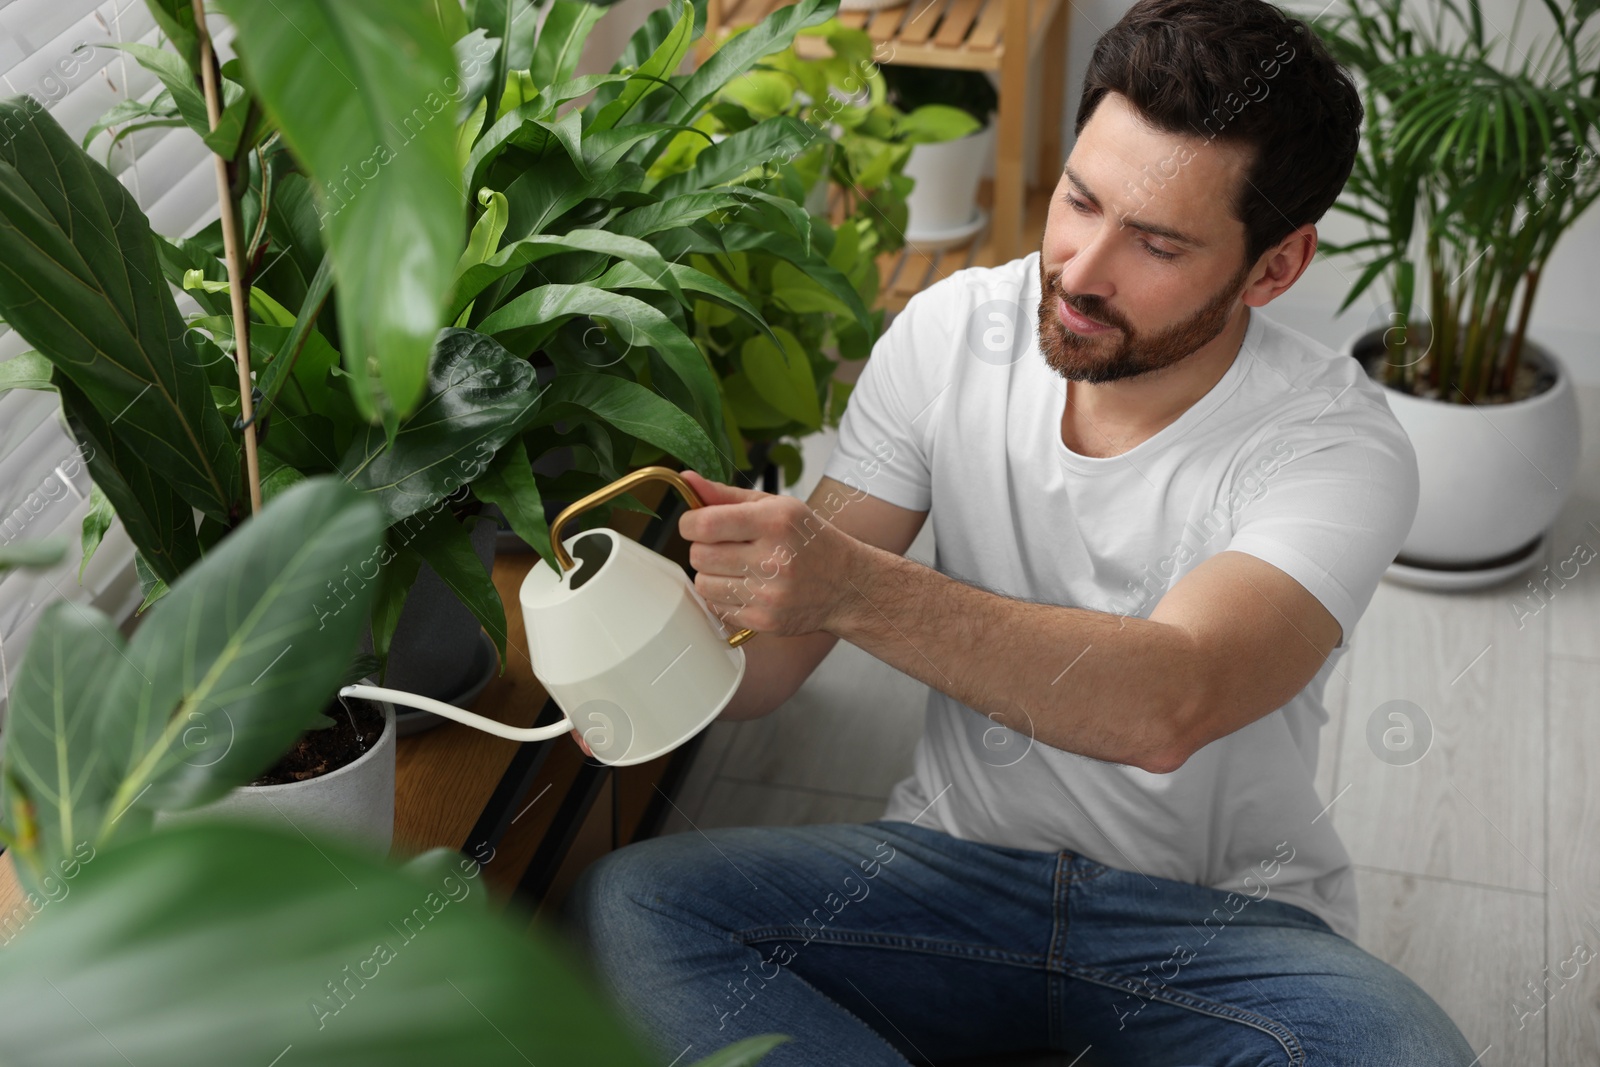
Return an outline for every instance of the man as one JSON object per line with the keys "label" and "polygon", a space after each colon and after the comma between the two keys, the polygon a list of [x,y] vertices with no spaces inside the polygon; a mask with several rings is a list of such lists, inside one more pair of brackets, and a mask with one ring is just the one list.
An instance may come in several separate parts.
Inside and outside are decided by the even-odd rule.
{"label": "man", "polygon": [[[1256,312],[1292,286],[1313,258],[1319,220],[1345,184],[1357,147],[1362,110],[1355,90],[1305,25],[1260,0],[1142,0],[1096,45],[1076,122],[1077,139],[1051,205],[1040,252],[1002,266],[958,272],[913,298],[874,349],[842,421],[837,449],[809,503],[689,478],[710,505],[682,517],[700,594],[734,626],[755,628],[746,678],[723,718],[756,718],[783,704],[841,637],[930,686],[925,734],[882,819],[870,823],[725,829],[638,842],[597,862],[574,890],[572,917],[609,989],[664,1059],[687,1063],[756,1033],[790,1034],[763,1065],[900,1064],[1049,1049],[1084,1055],[1083,1064],[1471,1064],[1475,1055],[1446,1014],[1406,977],[1358,947],[1352,867],[1313,786],[1324,685],[1413,518],[1419,491],[1414,453],[1376,385],[1351,361]],[[928,515],[936,526],[936,569],[902,558]]]}

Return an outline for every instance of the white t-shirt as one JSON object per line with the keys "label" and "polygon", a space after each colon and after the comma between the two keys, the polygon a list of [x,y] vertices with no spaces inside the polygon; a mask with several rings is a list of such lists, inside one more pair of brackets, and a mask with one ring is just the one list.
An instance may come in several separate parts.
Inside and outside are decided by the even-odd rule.
{"label": "white t-shirt", "polygon": [[898,506],[931,512],[938,571],[1009,597],[1143,618],[1192,567],[1221,550],[1245,551],[1282,569],[1319,599],[1344,629],[1340,643],[1310,683],[1283,707],[1200,750],[1171,775],[1097,760],[1037,743],[931,688],[913,775],[895,785],[883,817],[928,825],[960,838],[1037,851],[1068,849],[1113,867],[1292,903],[1315,913],[1346,938],[1356,936],[1357,904],[1350,860],[1314,787],[1325,683],[1348,647],[1349,636],[1412,525],[1419,492],[1415,453],[1382,393],[1356,362],[1252,310],[1240,352],[1214,388],[1161,431],[1120,456],[1091,459],[1068,450],[1060,435],[1066,381],[1046,363],[1037,343],[1038,252],[999,267],[960,270],[914,296],[876,344],[848,404],[825,474]]}

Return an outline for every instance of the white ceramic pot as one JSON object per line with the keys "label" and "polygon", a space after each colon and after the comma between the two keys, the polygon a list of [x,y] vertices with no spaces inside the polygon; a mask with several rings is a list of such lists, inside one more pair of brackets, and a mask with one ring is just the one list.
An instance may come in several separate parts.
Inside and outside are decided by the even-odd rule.
{"label": "white ceramic pot", "polygon": [[[1466,405],[1420,398],[1395,390],[1384,390],[1389,406],[1413,442],[1419,467],[1420,497],[1416,519],[1388,576],[1403,583],[1435,588],[1472,589],[1503,581],[1535,565],[1541,557],[1544,539],[1573,489],[1581,448],[1579,413],[1570,373],[1552,353],[1528,339],[1522,362],[1553,372],[1555,383],[1543,391],[1516,402]],[[1379,330],[1352,337],[1343,350],[1346,356],[1374,351],[1382,342]]]}
{"label": "white ceramic pot", "polygon": [[392,842],[394,825],[396,749],[397,732],[394,705],[383,701],[384,728],[377,743],[358,759],[330,773],[301,781],[263,786],[242,785],[209,805],[183,812],[158,814],[157,823],[168,824],[217,815],[271,823],[282,829],[293,828],[310,833],[324,833],[364,845],[386,855]]}
{"label": "white ceramic pot", "polygon": [[986,163],[993,154],[995,127],[992,122],[980,130],[953,141],[914,145],[902,172],[916,181],[907,199],[908,217],[906,239],[913,244],[941,241],[981,223],[976,196]]}

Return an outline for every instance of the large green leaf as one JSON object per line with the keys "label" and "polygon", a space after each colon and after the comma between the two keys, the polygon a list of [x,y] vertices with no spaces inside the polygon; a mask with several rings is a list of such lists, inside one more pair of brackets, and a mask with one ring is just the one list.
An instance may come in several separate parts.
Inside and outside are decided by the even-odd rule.
{"label": "large green leaf", "polygon": [[[506,302],[479,325],[482,332],[494,334],[550,325],[576,314],[609,319],[627,344],[654,347],[693,396],[698,410],[691,413],[713,441],[725,439],[716,377],[706,357],[670,318],[641,300],[587,285],[554,284],[537,287]],[[732,474],[719,455],[711,468],[725,477]]]}
{"label": "large green leaf", "polygon": [[378,428],[369,428],[355,439],[339,465],[346,481],[376,497],[390,524],[440,503],[456,495],[483,473],[498,450],[532,420],[540,400],[532,365],[515,357],[492,338],[470,330],[452,327],[441,331],[422,404],[402,425],[391,446]]}
{"label": "large green leaf", "polygon": [[761,398],[775,409],[813,429],[821,427],[821,413],[813,371],[803,347],[794,334],[784,327],[778,326],[773,331],[779,338],[781,348],[764,335],[757,335],[746,339],[741,349],[741,362],[745,375]]}
{"label": "large green leaf", "polygon": [[194,507],[220,521],[230,518],[240,487],[238,445],[213,403],[205,375],[183,343],[185,327],[163,276],[147,221],[124,186],[85,154],[47,113],[25,96],[0,103],[0,123],[8,132],[0,147],[0,316],[81,390],[135,458]]}
{"label": "large green leaf", "polygon": [[45,608],[11,688],[4,737],[3,766],[9,802],[26,804],[42,842],[18,841],[14,846],[26,862],[39,865],[25,873],[39,875],[77,846],[97,841],[113,783],[105,765],[106,755],[96,743],[97,691],[124,653],[125,640],[111,619],[90,607],[58,601]]}
{"label": "large green leaf", "polygon": [[691,169],[665,178],[650,191],[664,200],[678,195],[719,185],[732,181],[752,169],[777,160],[801,148],[815,135],[811,128],[794,116],[780,115],[733,134],[699,152]]}
{"label": "large green leaf", "polygon": [[442,319],[444,299],[464,243],[465,198],[456,161],[452,86],[459,89],[454,53],[429,0],[219,0],[239,29],[235,42],[251,84],[293,152],[319,186],[326,238],[333,257],[341,347],[355,396],[364,414],[378,414],[391,432],[423,397],[429,353]]}
{"label": "large green leaf", "polygon": [[477,862],[457,855],[397,869],[346,843],[305,838],[290,828],[205,823],[164,830],[144,840],[84,854],[61,895],[0,956],[0,1042],[10,1063],[32,1067],[215,1067],[220,1064],[337,1067],[359,1064],[411,1067],[464,1064],[486,1067],[587,1064],[638,1067],[654,1062],[609,1007],[588,965],[552,934],[486,907],[489,891]]}
{"label": "large green leaf", "polygon": [[571,78],[576,69],[585,41],[596,22],[605,15],[607,8],[581,0],[548,0],[548,9],[530,61],[529,71],[535,86],[548,86]]}
{"label": "large green leaf", "polygon": [[549,388],[536,424],[545,424],[570,415],[574,407],[599,418],[632,436],[661,448],[698,471],[718,471],[720,477],[729,477],[731,469],[722,450],[708,438],[702,427],[673,404],[636,382],[616,376],[597,373],[570,373],[558,376]]}
{"label": "large green leaf", "polygon": [[382,518],[379,507],[331,477],[317,477],[289,487],[192,567],[150,612],[115,665],[98,731],[99,745],[119,776],[113,811],[132,805],[155,810],[178,810],[206,803],[268,767],[320,714],[359,641],[381,557]]}
{"label": "large green leaf", "polygon": [[79,388],[57,371],[55,380],[68,426],[84,455],[93,482],[110,503],[141,557],[159,578],[170,583],[202,555],[190,505],[174,491],[172,485],[114,434],[110,423]]}
{"label": "large green leaf", "polygon": [[595,252],[623,260],[651,278],[681,301],[682,291],[668,264],[653,246],[642,240],[598,230],[578,229],[559,235],[537,235],[514,242],[479,264],[469,267],[457,281],[448,313],[452,319],[461,313],[484,288],[496,279],[546,257],[577,251]]}

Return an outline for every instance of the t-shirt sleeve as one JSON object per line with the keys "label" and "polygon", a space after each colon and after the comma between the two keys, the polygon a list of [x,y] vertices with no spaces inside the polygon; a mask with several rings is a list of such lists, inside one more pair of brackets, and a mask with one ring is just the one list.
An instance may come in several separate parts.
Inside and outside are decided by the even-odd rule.
{"label": "t-shirt sleeve", "polygon": [[917,511],[928,511],[931,504],[931,461],[936,402],[947,386],[946,354],[934,340],[940,332],[928,329],[933,308],[927,301],[937,287],[931,287],[913,296],[877,341],[849,397],[839,425],[837,443],[824,469],[824,475],[895,505]]}
{"label": "t-shirt sleeve", "polygon": [[1342,632],[1338,648],[1344,648],[1387,567],[1393,562],[1410,530],[1420,497],[1416,453],[1407,435],[1385,406],[1368,401],[1334,407],[1310,423],[1272,429],[1255,455],[1262,457],[1240,469],[1233,490],[1246,498],[1226,549],[1248,553],[1276,566],[1311,592],[1339,622]]}

